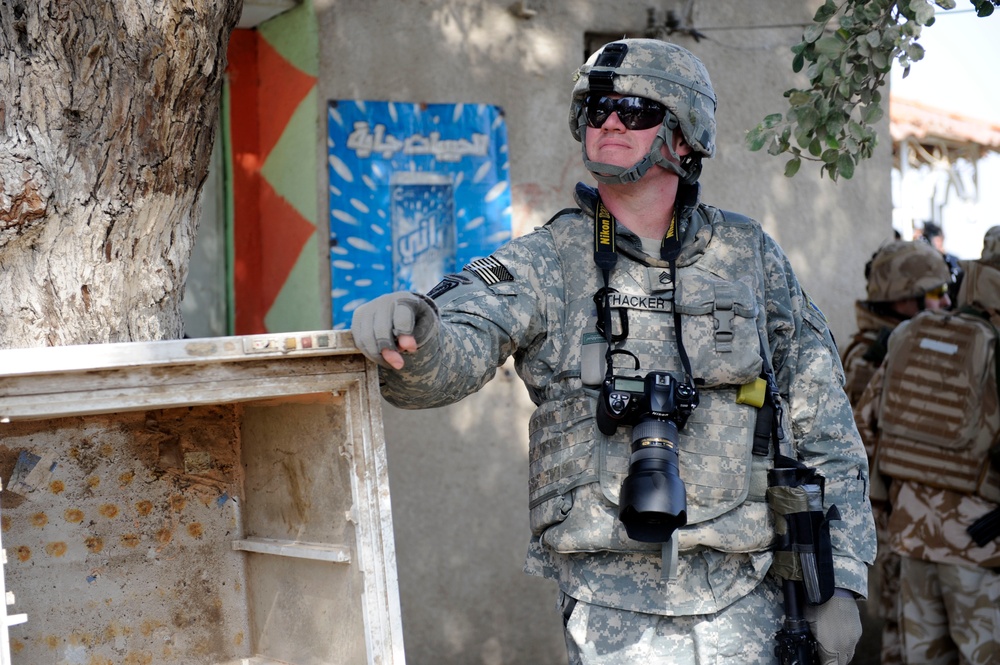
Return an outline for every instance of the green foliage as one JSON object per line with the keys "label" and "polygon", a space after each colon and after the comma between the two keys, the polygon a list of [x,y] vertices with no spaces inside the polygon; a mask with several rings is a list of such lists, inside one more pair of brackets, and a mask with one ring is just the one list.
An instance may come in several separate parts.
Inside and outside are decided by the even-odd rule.
{"label": "green foliage", "polygon": [[995,7],[1000,5],[1000,0],[970,0],[974,6],[979,17],[983,17],[990,16],[993,12]]}
{"label": "green foliage", "polygon": [[[796,73],[805,71],[810,87],[785,91],[789,106],[786,112],[771,114],[746,134],[746,145],[752,152],[766,148],[770,155],[790,154],[792,158],[786,163],[785,176],[792,177],[798,172],[803,160],[818,162],[821,172],[835,181],[840,177],[850,180],[859,161],[871,157],[878,140],[873,125],[883,117],[883,90],[894,61],[898,62],[906,76],[912,63],[924,58],[924,50],[917,41],[923,28],[934,24],[936,7],[947,10],[955,8],[954,0],[827,0],[818,10],[799,43],[792,47],[792,68]],[[989,16],[1000,0],[970,0],[980,16]]]}

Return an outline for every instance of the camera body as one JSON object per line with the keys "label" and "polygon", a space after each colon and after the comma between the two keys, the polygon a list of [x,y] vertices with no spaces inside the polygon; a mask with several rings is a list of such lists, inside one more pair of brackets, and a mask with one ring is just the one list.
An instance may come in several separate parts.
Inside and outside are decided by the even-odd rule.
{"label": "camera body", "polygon": [[644,377],[611,376],[604,380],[596,414],[597,427],[606,435],[613,435],[621,425],[632,426],[632,440],[628,474],[623,482],[619,497],[619,517],[629,537],[640,542],[668,542],[675,529],[686,525],[686,499],[685,488],[678,471],[678,434],[698,403],[698,392],[692,384],[679,380],[670,372],[651,371]]}
{"label": "camera body", "polygon": [[670,372],[650,371],[645,377],[611,376],[604,380],[596,414],[597,425],[601,432],[609,436],[613,435],[620,425],[634,426],[647,417],[672,420],[680,430],[698,403],[697,392],[693,385],[678,380]]}

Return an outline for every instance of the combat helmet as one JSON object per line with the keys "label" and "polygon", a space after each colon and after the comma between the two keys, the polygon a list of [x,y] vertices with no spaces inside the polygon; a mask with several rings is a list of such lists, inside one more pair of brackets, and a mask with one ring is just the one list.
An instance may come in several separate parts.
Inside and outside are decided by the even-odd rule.
{"label": "combat helmet", "polygon": [[1000,226],[993,226],[984,234],[984,244],[980,260],[983,263],[991,266],[1000,269]]}
{"label": "combat helmet", "polygon": [[866,268],[867,284],[867,293],[869,302],[889,302],[924,296],[929,291],[950,283],[951,275],[949,268],[942,255],[926,243],[909,241],[893,241],[880,248],[873,257]]}
{"label": "combat helmet", "polygon": [[[571,133],[583,145],[583,163],[599,181],[609,183],[625,183],[637,181],[655,163],[678,174],[685,183],[695,183],[700,175],[702,158],[714,156],[716,136],[716,97],[706,69],[698,58],[682,47],[656,39],[623,39],[605,45],[590,57],[576,73],[569,118]],[[587,154],[585,136],[587,123],[584,101],[590,93],[632,95],[647,98],[663,104],[668,111],[647,156],[628,169],[592,161]],[[676,153],[671,140],[674,129],[678,127],[693,152],[681,159]],[[666,159],[661,152],[663,144],[667,147],[674,161]]]}

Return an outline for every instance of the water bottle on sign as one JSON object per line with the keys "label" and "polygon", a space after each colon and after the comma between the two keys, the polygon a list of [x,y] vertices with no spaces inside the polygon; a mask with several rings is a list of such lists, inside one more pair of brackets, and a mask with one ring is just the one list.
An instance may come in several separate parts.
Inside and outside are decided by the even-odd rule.
{"label": "water bottle on sign", "polygon": [[397,172],[392,175],[390,183],[391,220],[392,228],[394,289],[425,293],[434,287],[444,275],[455,271],[456,239],[453,182],[447,174],[432,172]]}

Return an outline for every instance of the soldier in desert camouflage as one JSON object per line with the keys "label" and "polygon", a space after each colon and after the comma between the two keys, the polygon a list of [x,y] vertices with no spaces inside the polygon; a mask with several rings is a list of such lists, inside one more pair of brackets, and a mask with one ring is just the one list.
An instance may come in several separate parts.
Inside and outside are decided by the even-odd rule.
{"label": "soldier in desert camouflage", "polygon": [[[867,300],[856,301],[856,313],[859,329],[841,352],[846,379],[845,388],[852,404],[856,404],[865,388],[884,358],[890,333],[901,322],[924,310],[948,309],[952,306],[947,290],[951,277],[948,266],[937,251],[925,243],[897,240],[886,244],[877,251],[866,266]],[[889,550],[886,529],[889,515],[884,501],[872,500],[879,542],[871,588],[874,602],[869,604],[883,620],[881,647],[881,665],[895,665],[902,663],[901,659],[896,607],[899,595],[899,557]],[[872,454],[871,442],[866,441],[866,449]]]}
{"label": "soldier in desert camouflage", "polygon": [[[963,401],[944,394],[931,394],[923,387],[898,386],[887,378],[890,366],[921,366],[920,356],[939,350],[952,355],[959,345],[950,348],[948,338],[926,338],[924,344],[904,344],[894,332],[883,367],[876,372],[854,409],[856,420],[873,460],[872,499],[875,505],[887,504],[885,531],[880,537],[898,558],[899,590],[894,609],[899,632],[900,662],[927,665],[1000,663],[1000,537],[1000,449],[1000,416],[995,373],[986,372],[986,382],[972,378],[968,389],[981,393],[972,414],[960,414]],[[981,260],[961,262],[965,275],[955,311],[975,311],[977,319],[990,321],[985,327],[994,347],[991,354],[971,359],[974,366],[992,369],[996,364],[995,326],[1000,325],[1000,226],[987,231]],[[884,427],[888,418],[909,419],[882,406],[890,397],[910,404],[903,414],[915,409],[926,410],[926,422],[918,422],[914,427],[955,432],[954,448],[944,447],[933,455],[909,452],[907,462],[923,472],[908,472],[909,478],[885,478],[879,467],[886,443]],[[959,439],[959,426],[970,426],[982,449],[992,445],[992,466],[983,449],[974,463],[973,485],[956,490],[944,471],[960,464],[960,454],[975,447]],[[898,439],[920,438],[920,432],[909,436],[897,427],[892,434]],[[948,378],[930,376],[926,379],[938,385],[947,384]],[[947,422],[948,412],[955,413],[958,406],[958,423]],[[919,319],[911,319],[896,331],[900,331]]]}
{"label": "soldier in desert camouflage", "polygon": [[851,402],[855,404],[884,357],[889,334],[898,323],[926,309],[949,309],[952,305],[948,293],[951,277],[948,266],[938,253],[926,243],[897,240],[889,243],[879,249],[866,266],[867,300],[858,300],[855,306],[858,330],[841,353],[846,379],[845,389]]}
{"label": "soldier in desert camouflage", "polygon": [[[571,664],[678,663],[776,663],[773,639],[783,617],[781,582],[772,570],[775,522],[764,496],[776,450],[814,467],[826,478],[825,504],[838,506],[841,518],[832,524],[830,599],[805,609],[824,663],[847,664],[862,632],[855,598],[867,593],[867,568],[875,554],[874,528],[867,496],[867,463],[843,387],[842,368],[825,319],[802,290],[783,252],[755,221],[698,202],[701,159],[714,155],[716,97],[703,64],[687,50],[658,40],[628,39],[606,44],[576,72],[568,123],[598,188],[577,185],[577,206],[444,280],[428,294],[393,293],[357,308],[351,329],[358,347],[381,367],[384,397],[405,409],[450,404],[479,389],[511,355],[537,409],[529,422],[529,505],[532,534],[525,570],[557,581]],[[775,378],[777,445],[754,446],[754,430],[765,399],[753,397],[765,374]],[[642,484],[638,469],[654,458],[668,470],[650,473],[646,494],[624,491]],[[667,388],[684,409],[648,401],[647,396]],[[665,500],[662,509],[643,512],[640,504],[649,497]],[[643,434],[647,427],[663,427],[664,437]],[[665,499],[664,487],[681,490]]]}

